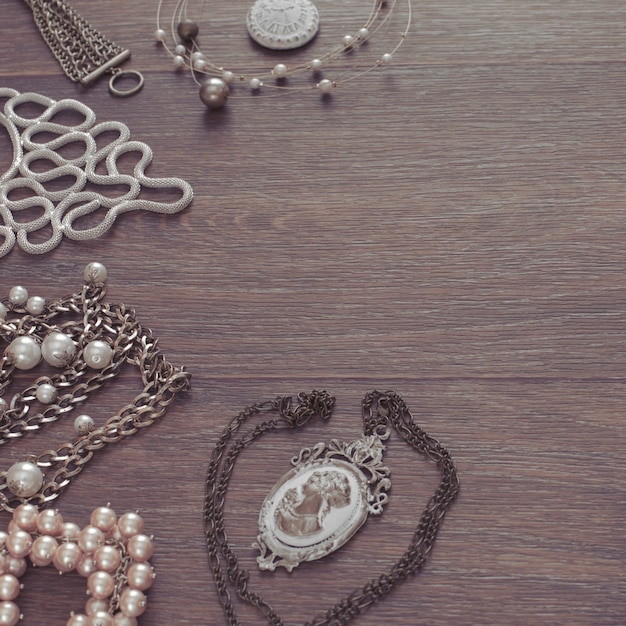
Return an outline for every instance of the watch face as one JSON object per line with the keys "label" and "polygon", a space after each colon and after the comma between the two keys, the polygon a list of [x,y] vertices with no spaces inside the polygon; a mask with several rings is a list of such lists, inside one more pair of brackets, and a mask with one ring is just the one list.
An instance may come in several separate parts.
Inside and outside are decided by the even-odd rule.
{"label": "watch face", "polygon": [[262,46],[272,49],[291,49],[299,47],[307,43],[313,39],[319,30],[319,14],[314,4],[308,0],[257,0],[248,12],[247,21],[248,32],[253,39]]}

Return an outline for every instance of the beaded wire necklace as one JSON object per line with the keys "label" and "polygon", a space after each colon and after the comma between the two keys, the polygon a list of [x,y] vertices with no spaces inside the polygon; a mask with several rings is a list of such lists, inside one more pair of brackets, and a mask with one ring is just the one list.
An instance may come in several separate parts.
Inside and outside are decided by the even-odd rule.
{"label": "beaded wire necklace", "polygon": [[[383,66],[389,65],[407,37],[412,19],[411,1],[407,0],[404,27],[399,33],[395,31],[397,14],[400,0],[374,0],[367,16],[360,27],[345,35],[329,49],[308,61],[289,64],[284,62],[276,63],[271,67],[263,66],[258,68],[241,70],[220,62],[212,61],[201,50],[198,38],[200,27],[194,16],[201,16],[206,6],[206,0],[202,0],[200,7],[191,10],[189,0],[177,0],[166,18],[166,0],[159,0],[157,9],[155,39],[162,44],[177,70],[189,70],[192,78],[199,88],[200,99],[211,110],[222,108],[231,96],[236,99],[242,95],[237,92],[238,83],[256,96],[275,97],[296,92],[317,91],[324,95],[332,93],[337,87],[357,80]],[[256,36],[249,27],[251,36],[259,43],[262,39]],[[388,47],[382,53],[379,47],[383,44]],[[271,5],[273,0],[269,0],[266,4]]]}

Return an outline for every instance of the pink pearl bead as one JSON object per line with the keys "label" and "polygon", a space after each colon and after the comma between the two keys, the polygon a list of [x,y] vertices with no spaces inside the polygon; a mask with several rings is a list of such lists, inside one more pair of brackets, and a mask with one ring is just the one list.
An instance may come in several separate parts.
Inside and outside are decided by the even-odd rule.
{"label": "pink pearl bead", "polygon": [[21,557],[12,557],[12,555],[9,559],[9,567],[7,572],[19,578],[26,572],[27,568],[27,562],[25,558]]}
{"label": "pink pearl bead", "polygon": [[14,600],[19,595],[21,588],[18,578],[10,574],[6,574],[1,576],[0,577],[0,600],[7,601]]}
{"label": "pink pearl bead", "polygon": [[86,554],[92,554],[101,546],[105,544],[105,535],[101,530],[93,526],[89,525],[83,528],[80,533],[77,542],[82,551]]}
{"label": "pink pearl bead", "polygon": [[108,612],[100,611],[94,615],[90,616],[89,626],[114,626],[114,622],[113,618]]}
{"label": "pink pearl bead", "polygon": [[71,616],[65,626],[89,626],[89,619],[86,615],[82,614],[75,614],[73,612]]}
{"label": "pink pearl bead", "polygon": [[134,560],[140,562],[146,561],[150,559],[154,552],[154,545],[152,539],[146,535],[140,534],[133,536],[128,540],[127,549],[129,556]]}
{"label": "pink pearl bead", "polygon": [[113,577],[107,572],[96,571],[89,576],[87,583],[88,590],[91,596],[97,599],[107,599],[113,592],[115,584]]}
{"label": "pink pearl bead", "polygon": [[132,537],[132,536],[143,532],[144,522],[142,518],[139,514],[132,512],[128,512],[121,516],[118,522],[118,527],[122,536],[126,538]]}
{"label": "pink pearl bead", "polygon": [[9,534],[7,538],[6,547],[9,553],[14,557],[23,558],[28,554],[32,545],[32,539],[30,534],[23,530],[19,530]]}
{"label": "pink pearl bead", "polygon": [[7,554],[4,554],[0,553],[0,574],[5,574],[9,572],[10,566],[10,561],[11,557]]}
{"label": "pink pearl bead", "polygon": [[63,543],[57,548],[52,561],[54,566],[59,572],[66,573],[75,569],[83,557],[83,554],[77,544],[72,542],[66,542],[68,543]]}
{"label": "pink pearl bead", "polygon": [[5,601],[0,603],[0,626],[15,626],[19,622],[20,618],[20,611],[18,605],[11,601]]}
{"label": "pink pearl bead", "polygon": [[30,553],[30,561],[36,566],[43,567],[48,565],[52,562],[58,546],[58,544],[54,537],[47,535],[41,535],[35,539],[32,545]]}
{"label": "pink pearl bead", "polygon": [[37,527],[37,520],[39,513],[39,511],[35,505],[25,503],[18,506],[13,513],[13,521],[23,530],[30,532],[34,532]]}
{"label": "pink pearl bead", "polygon": [[114,626],[138,626],[138,620],[134,617],[127,616],[122,613],[118,613],[114,615]]}
{"label": "pink pearl bead", "polygon": [[110,533],[117,525],[117,516],[114,510],[109,507],[97,507],[92,513],[90,519],[90,524],[106,533]]}
{"label": "pink pearl bead", "polygon": [[62,534],[63,530],[63,517],[57,510],[49,509],[40,512],[37,519],[37,530],[42,534],[53,536],[58,536]]}
{"label": "pink pearl bead", "polygon": [[145,611],[147,603],[145,595],[141,591],[127,587],[122,592],[120,599],[120,611],[125,615],[132,617],[138,617]]}
{"label": "pink pearl bead", "polygon": [[12,519],[9,523],[7,529],[9,534],[18,530],[23,530],[16,522],[16,521]]}
{"label": "pink pearl bead", "polygon": [[76,571],[82,576],[87,578],[96,571],[96,567],[94,559],[91,555],[83,555],[83,556],[76,566]]}
{"label": "pink pearl bead", "polygon": [[90,598],[85,605],[85,613],[89,616],[93,616],[100,612],[106,612],[109,606],[109,602],[105,599]]}
{"label": "pink pearl bead", "polygon": [[97,569],[111,573],[115,572],[121,564],[121,556],[118,549],[110,545],[105,545],[98,548],[94,554],[94,558]]}
{"label": "pink pearl bead", "polygon": [[127,572],[127,578],[129,587],[143,591],[149,589],[153,584],[155,576],[153,568],[147,563],[135,563],[130,566]]}
{"label": "pink pearl bead", "polygon": [[80,533],[81,529],[76,523],[70,522],[64,522],[62,536],[68,540],[74,542],[76,542]]}

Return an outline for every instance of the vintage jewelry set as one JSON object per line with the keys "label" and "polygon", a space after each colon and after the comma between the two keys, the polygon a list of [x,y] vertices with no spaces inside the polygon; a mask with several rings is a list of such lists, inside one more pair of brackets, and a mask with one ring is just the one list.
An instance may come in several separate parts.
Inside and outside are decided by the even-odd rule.
{"label": "vintage jewelry set", "polygon": [[[0,507],[13,514],[6,531],[0,531],[0,626],[15,626],[22,617],[16,601],[22,586],[19,580],[30,564],[85,576],[89,598],[82,612],[72,613],[66,626],[136,626],[147,605],[146,592],[153,583],[153,538],[145,533],[143,520],[137,511],[118,515],[109,504],[95,508],[83,529],[50,506],[100,449],[143,431],[164,416],[176,396],[190,387],[190,374],[163,358],[151,331],[139,324],[132,308],[105,302],[107,270],[95,261],[84,269],[84,287],[76,294],[49,301],[15,285],[0,302],[0,345],[5,344],[0,362],[0,444],[5,444],[72,415],[75,440],[16,460],[0,472]],[[441,482],[422,513],[406,551],[394,565],[306,623],[310,625],[345,625],[423,567],[433,546],[439,527],[460,486],[450,452],[417,425],[398,393],[372,391],[362,401],[363,436],[349,442],[334,440],[302,449],[266,497],[259,514],[259,534],[252,543],[262,572],[284,567],[290,572],[302,563],[324,557],[344,545],[372,515],[380,515],[390,496],[391,471],[383,462],[384,449],[393,433],[439,467]],[[55,248],[65,237],[82,241],[107,233],[120,214],[138,209],[175,214],[190,204],[193,193],[188,183],[178,178],[152,179],[144,173],[153,156],[147,145],[130,139],[128,127],[116,121],[97,124],[94,112],[76,100],[55,101],[43,95],[2,88],[0,94],[5,102],[0,122],[7,130],[13,146],[12,166],[0,177],[1,257],[17,245],[29,253],[42,254]],[[215,446],[206,475],[204,521],[209,563],[228,625],[239,625],[232,593],[257,608],[264,620],[275,626],[285,624],[271,605],[248,587],[249,576],[228,541],[224,518],[226,495],[236,461],[257,439],[276,431],[306,427],[312,418],[330,419],[336,400],[323,390],[249,406],[231,420]],[[86,85],[105,73],[112,74],[109,87],[113,95],[130,95],[144,85],[140,73],[117,68],[131,54],[102,37],[63,0],[26,0],[43,37],[69,77]],[[198,24],[188,18],[188,0],[177,0],[170,30],[181,39],[172,49],[175,65],[189,68],[200,87],[200,97],[210,109],[224,105],[233,80],[247,81],[251,90],[260,90],[269,75],[278,81],[273,87],[279,92],[293,89],[279,82],[305,71],[317,73],[350,49],[363,46],[385,25],[391,11],[383,15],[384,0],[376,0],[365,25],[324,56],[298,68],[276,64],[267,75],[236,73],[209,62],[197,47]],[[287,50],[308,42],[316,36],[320,16],[309,0],[257,0],[248,14],[249,35],[262,46]],[[143,391],[101,423],[79,410],[82,404],[130,365],[138,368]],[[146,187],[178,190],[180,199],[168,203],[145,200],[138,195]],[[142,154],[131,176],[119,173],[116,160],[128,151]],[[342,83],[389,62],[406,37],[409,23],[393,50]],[[76,222],[104,207],[106,215],[98,225],[80,229]],[[89,186],[125,185],[129,191],[118,196],[85,189]],[[67,127],[53,119],[61,111],[69,111],[82,121]],[[44,183],[64,177],[76,180],[68,187],[51,192]],[[116,80],[130,72],[137,82],[129,91],[119,90]],[[70,159],[60,154],[66,145],[83,144],[83,154]],[[323,78],[312,87],[326,94],[340,81]],[[52,233],[44,243],[33,243],[28,235],[47,227]],[[54,165],[43,173],[30,169],[31,162],[44,160]],[[22,106],[32,104],[44,109],[32,118],[21,112]],[[38,219],[19,220],[20,211],[41,209]],[[111,130],[116,137],[100,148],[95,140]],[[166,35],[159,24],[163,1],[159,0],[157,38],[165,44]],[[31,191],[19,200],[11,197],[19,188]],[[21,380],[31,372],[36,375],[25,386]],[[38,140],[43,133],[54,134],[54,139]]]}

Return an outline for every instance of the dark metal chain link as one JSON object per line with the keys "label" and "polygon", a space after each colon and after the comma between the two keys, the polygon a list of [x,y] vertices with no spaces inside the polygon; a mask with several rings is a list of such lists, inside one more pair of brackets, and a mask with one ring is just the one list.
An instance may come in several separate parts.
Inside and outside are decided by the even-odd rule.
{"label": "dark metal chain link", "polygon": [[[5,410],[0,412],[0,444],[8,443],[59,419],[89,398],[91,394],[119,375],[126,363],[137,367],[141,376],[143,390],[100,426],[55,449],[46,450],[29,458],[45,473],[44,484],[37,494],[29,498],[19,498],[11,494],[5,481],[6,471],[0,473],[0,507],[10,511],[26,500],[40,507],[57,498],[60,493],[93,457],[94,452],[148,427],[164,415],[177,394],[189,388],[190,374],[168,362],[160,352],[152,332],[139,324],[134,311],[122,304],[102,303],[106,291],[104,284],[85,284],[82,292],[47,303],[45,311],[40,315],[30,315],[25,308],[4,303],[11,312],[22,316],[0,323],[0,340],[9,343],[18,336],[34,336],[39,341],[51,331],[62,332],[77,344],[77,356],[58,373],[37,378],[32,384],[12,396]],[[82,357],[84,346],[96,339],[104,339],[113,349],[111,363],[99,371],[89,368]],[[36,392],[39,384],[51,384],[58,392],[56,400],[36,414],[31,414],[36,398]],[[0,360],[0,397],[4,396],[12,381],[16,369],[6,353]],[[80,318],[62,321],[68,316]]]}
{"label": "dark metal chain link", "polygon": [[[296,405],[291,397],[279,397],[270,402],[249,406],[234,418],[222,433],[214,449],[207,472],[204,517],[205,532],[210,566],[216,584],[218,596],[229,626],[240,626],[231,595],[231,589],[241,598],[257,608],[271,626],[285,626],[283,622],[268,602],[248,589],[249,572],[239,566],[237,557],[230,546],[224,524],[224,513],[226,493],[238,455],[264,434],[283,428],[296,428],[304,426],[315,414],[327,420],[333,411],[335,399],[324,391],[314,391],[309,394],[300,394]],[[449,452],[415,423],[403,399],[395,391],[382,392],[374,391],[363,398],[362,407],[365,435],[384,433],[390,424],[409,445],[435,463],[441,471],[441,481],[422,514],[407,550],[388,572],[372,580],[340,600],[331,608],[303,626],[345,626],[369,606],[382,599],[398,584],[421,569],[433,547],[437,533],[446,512],[459,491],[459,482],[455,466]],[[279,418],[269,419],[253,427],[234,440],[235,435],[250,418],[265,413],[277,413]]]}
{"label": "dark metal chain link", "polygon": [[107,62],[124,52],[123,48],[110,41],[94,28],[85,20],[64,0],[25,0],[33,13],[34,21],[44,40],[68,77],[75,82],[79,82]]}

